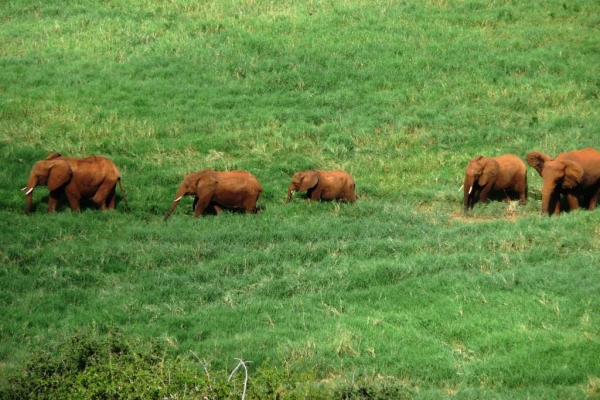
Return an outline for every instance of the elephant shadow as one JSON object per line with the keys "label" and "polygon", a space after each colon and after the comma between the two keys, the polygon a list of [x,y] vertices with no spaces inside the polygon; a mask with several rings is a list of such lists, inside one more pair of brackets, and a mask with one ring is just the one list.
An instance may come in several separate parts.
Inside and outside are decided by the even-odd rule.
{"label": "elephant shadow", "polygon": [[[565,212],[567,213],[574,210],[571,210],[566,197],[567,196],[561,195],[559,199],[561,212]],[[578,201],[579,205],[578,209],[588,209],[589,205],[589,199],[586,199],[585,196],[577,196]],[[550,205],[552,209],[552,201]]]}
{"label": "elephant shadow", "polygon": [[[327,203],[331,202],[340,203],[351,203],[346,199],[337,199],[321,198],[317,201]],[[311,197],[313,190],[309,190],[304,194],[300,194],[299,196],[301,200],[311,201]]]}
{"label": "elephant shadow", "polygon": [[[215,207],[214,203],[209,203],[209,204],[202,213],[202,215],[218,215],[217,209]],[[225,213],[245,214],[247,213],[245,209],[235,209],[225,208],[221,211]],[[258,205],[257,203],[256,207],[255,214],[259,214],[264,210],[264,205]],[[194,212],[198,200],[199,199],[195,198],[192,204],[191,210]]]}
{"label": "elephant shadow", "polygon": [[[39,207],[46,209],[47,210],[50,197],[48,194],[42,196],[39,202],[33,202],[31,209],[31,213],[35,213]],[[80,210],[82,211],[90,209],[98,210],[100,208],[90,199],[80,199]],[[69,203],[66,198],[66,196],[62,196],[58,203],[56,207],[55,211],[58,212],[71,209]],[[116,199],[115,199],[117,206],[121,202],[123,198],[120,194],[116,194]]]}
{"label": "elephant shadow", "polygon": [[[491,190],[488,194],[486,203],[492,202],[500,202],[517,201],[520,199],[520,195],[517,191],[509,189],[503,189],[501,190]],[[480,203],[479,196],[476,196],[474,204]]]}

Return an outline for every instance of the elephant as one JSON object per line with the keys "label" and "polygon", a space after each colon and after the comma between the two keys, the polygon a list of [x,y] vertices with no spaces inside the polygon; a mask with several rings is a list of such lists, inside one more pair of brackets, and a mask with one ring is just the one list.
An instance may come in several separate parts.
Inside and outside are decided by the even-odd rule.
{"label": "elephant", "polygon": [[527,173],[525,163],[517,156],[513,154],[508,154],[495,157],[485,157],[479,155],[470,161],[466,168],[464,184],[464,197],[463,199],[465,211],[473,207],[478,193],[479,195],[479,201],[485,202],[491,190],[503,191],[507,200],[509,197],[506,191],[513,191],[518,193],[520,204],[525,204],[527,200]]}
{"label": "elephant", "polygon": [[258,212],[257,203],[262,193],[262,186],[254,175],[246,171],[240,170],[228,172],[222,172],[211,170],[203,170],[198,172],[191,173],[185,176],[177,191],[175,198],[164,217],[164,221],[167,220],[183,196],[194,195],[194,217],[198,219],[210,206],[218,215],[223,209],[240,210],[252,213]]}
{"label": "elephant", "polygon": [[340,170],[327,171],[317,170],[310,170],[308,171],[301,171],[294,174],[288,189],[287,202],[291,201],[294,192],[299,191],[306,191],[308,199],[315,201],[322,200],[340,200],[352,203],[356,201],[355,186],[355,181],[346,171]]}
{"label": "elephant", "polygon": [[35,163],[31,171],[26,185],[23,189],[26,195],[26,211],[28,215],[31,211],[33,189],[38,185],[47,186],[50,192],[48,206],[48,212],[52,214],[55,210],[64,192],[68,200],[72,211],[79,211],[81,200],[90,199],[102,210],[115,209],[115,190],[118,182],[125,203],[127,203],[121,180],[121,175],[115,164],[110,160],[101,156],[91,156],[83,158],[67,158],[56,152],[46,158]]}
{"label": "elephant", "polygon": [[560,201],[560,193],[565,196],[569,209],[578,209],[580,197],[588,210],[594,210],[597,204],[600,191],[600,152],[592,148],[584,149],[561,153],[553,159],[548,155],[538,151],[529,152],[526,156],[527,163],[535,169],[543,179],[542,194],[542,214],[559,214],[561,210]]}

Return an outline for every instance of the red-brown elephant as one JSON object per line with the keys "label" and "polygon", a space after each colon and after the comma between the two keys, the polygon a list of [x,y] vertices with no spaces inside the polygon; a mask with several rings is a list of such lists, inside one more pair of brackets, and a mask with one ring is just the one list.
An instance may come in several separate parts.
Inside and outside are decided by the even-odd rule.
{"label": "red-brown elephant", "polygon": [[295,173],[289,186],[288,190],[287,201],[291,201],[293,193],[297,191],[306,191],[308,199],[315,201],[320,200],[340,200],[350,202],[356,202],[355,185],[355,181],[347,172],[340,170],[329,171],[313,170],[308,171],[303,171]]}
{"label": "red-brown elephant", "polygon": [[560,153],[555,159],[539,151],[532,151],[525,156],[529,165],[536,169],[543,179],[542,196],[542,213],[560,214],[560,194],[564,195],[570,210],[579,208],[579,199],[582,198],[585,206],[590,210],[595,209],[600,191],[600,152],[592,148]]}
{"label": "red-brown elephant", "polygon": [[258,180],[250,173],[242,170],[227,172],[220,172],[212,170],[204,170],[186,175],[180,185],[173,202],[164,217],[165,222],[167,220],[183,196],[194,195],[194,217],[199,218],[209,206],[214,209],[216,213],[220,213],[222,209],[239,210],[244,210],[248,212],[256,212],[258,200],[262,192],[262,187]]}
{"label": "red-brown elephant", "polygon": [[525,203],[527,199],[527,182],[526,167],[523,161],[515,155],[511,154],[487,158],[480,155],[471,160],[466,167],[464,185],[464,196],[463,201],[465,210],[471,209],[476,201],[476,196],[479,195],[479,201],[485,202],[491,190],[502,191],[508,199],[507,191],[513,191],[518,193],[521,205]]}
{"label": "red-brown elephant", "polygon": [[22,189],[26,191],[26,213],[31,213],[32,197],[32,192],[37,185],[47,186],[50,191],[48,207],[48,212],[53,213],[61,197],[65,194],[73,211],[78,211],[80,207],[80,201],[86,199],[91,200],[102,210],[115,208],[115,190],[118,182],[123,197],[126,202],[126,195],[121,184],[121,175],[115,164],[110,160],[101,156],[91,156],[83,158],[72,158],[64,157],[59,153],[53,153],[45,159],[35,163],[30,173],[26,187]]}

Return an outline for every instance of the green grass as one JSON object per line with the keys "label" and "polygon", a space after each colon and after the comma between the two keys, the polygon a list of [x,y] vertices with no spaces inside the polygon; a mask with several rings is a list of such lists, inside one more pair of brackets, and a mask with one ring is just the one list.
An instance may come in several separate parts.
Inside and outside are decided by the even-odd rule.
{"label": "green grass", "polygon": [[[467,162],[478,154],[489,156],[538,150],[551,154],[598,145],[600,82],[600,6],[591,1],[373,1],[270,1],[154,2],[150,0],[96,2],[10,1],[0,4],[0,152],[4,175],[0,188],[0,377],[17,372],[44,350],[54,354],[75,333],[89,328],[101,337],[116,327],[129,342],[161,342],[170,356],[188,357],[193,369],[203,371],[191,351],[219,371],[232,371],[239,357],[249,362],[254,397],[269,397],[257,389],[264,378],[298,383],[286,386],[284,397],[406,397],[585,398],[600,394],[599,212],[579,210],[551,218],[541,216],[541,178],[529,167],[529,203],[518,207],[501,203],[478,204],[470,214],[463,214],[461,187]],[[121,168],[130,210],[120,201],[114,213],[88,208],[73,214],[64,202],[56,214],[46,215],[47,189],[34,191],[34,214],[25,216],[23,188],[32,165],[55,150],[74,157],[102,153]],[[225,214],[195,220],[187,197],[166,224],[162,219],[184,174],[206,168],[250,170],[265,188],[261,215]],[[294,172],[309,168],[349,170],[357,182],[357,204],[307,203],[298,197],[286,205],[285,191]],[[0,379],[2,391],[10,385]]]}

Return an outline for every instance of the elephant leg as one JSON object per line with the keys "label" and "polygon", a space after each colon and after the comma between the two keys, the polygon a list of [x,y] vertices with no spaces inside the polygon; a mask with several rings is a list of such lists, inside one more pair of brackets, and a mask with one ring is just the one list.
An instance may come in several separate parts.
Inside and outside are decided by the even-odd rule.
{"label": "elephant leg", "polygon": [[107,209],[114,210],[116,207],[116,199],[114,193],[113,193],[106,202],[107,204]]}
{"label": "elephant leg", "polygon": [[107,204],[107,208],[111,210],[114,210],[116,207],[116,184],[111,190],[109,193],[108,197],[105,202]]}
{"label": "elephant leg", "polygon": [[256,208],[256,204],[258,200],[258,197],[249,197],[247,198],[246,198],[243,204],[244,205],[242,205],[246,212],[250,213],[254,213],[257,211]]}
{"label": "elephant leg", "polygon": [[521,192],[520,197],[521,204],[526,204],[528,199],[528,186],[527,179],[525,176],[525,179],[523,183],[522,184],[522,188]]}
{"label": "elephant leg", "polygon": [[354,190],[352,190],[348,192],[349,194],[346,198],[348,202],[352,203],[356,202],[356,195]]}
{"label": "elephant leg", "polygon": [[49,196],[48,209],[48,213],[53,213],[55,210],[61,197],[61,193],[57,191],[51,191]]}
{"label": "elephant leg", "polygon": [[549,210],[554,210],[551,212],[555,215],[556,215],[560,214],[561,210],[560,205],[561,207],[560,200],[560,195],[556,195],[551,198],[551,202],[550,205]]}
{"label": "elephant leg", "polygon": [[80,207],[80,198],[76,195],[67,191],[66,194],[68,200],[72,211],[79,211]]}
{"label": "elephant leg", "polygon": [[589,198],[589,202],[587,202],[587,209],[590,210],[590,211],[595,209],[597,205],[598,200],[600,195],[600,189],[594,189],[596,190],[591,192],[591,196]]}
{"label": "elephant leg", "polygon": [[216,204],[214,204],[213,207],[215,211],[215,212],[217,215],[221,213],[222,213],[223,209],[220,205]]}
{"label": "elephant leg", "polygon": [[106,198],[97,194],[91,199],[93,201],[100,210],[106,210],[107,208],[106,202]]}
{"label": "elephant leg", "polygon": [[523,205],[527,203],[527,188],[525,185],[525,187],[520,189],[519,194],[519,204]]}
{"label": "elephant leg", "polygon": [[307,193],[309,198],[314,201],[317,201],[321,199],[322,189],[323,188],[317,187],[313,189],[310,194]]}
{"label": "elephant leg", "polygon": [[490,191],[492,188],[493,184],[489,183],[481,189],[480,195],[480,199],[478,200],[483,203],[487,201],[487,196]]}
{"label": "elephant leg", "polygon": [[195,206],[195,210],[194,217],[197,218],[201,216],[201,215],[206,209],[210,203],[211,198],[207,197],[203,198],[197,196],[198,200]]}
{"label": "elephant leg", "polygon": [[521,205],[525,205],[527,202],[527,194],[525,192],[521,192],[520,194],[519,192],[519,204]]}
{"label": "elephant leg", "polygon": [[567,194],[566,197],[568,205],[570,210],[577,210],[579,207],[579,202],[578,197],[572,194]]}
{"label": "elephant leg", "polygon": [[107,208],[114,209],[115,207],[115,196],[116,182],[109,182],[105,181],[98,189],[92,198],[92,201],[102,210],[106,210]]}

